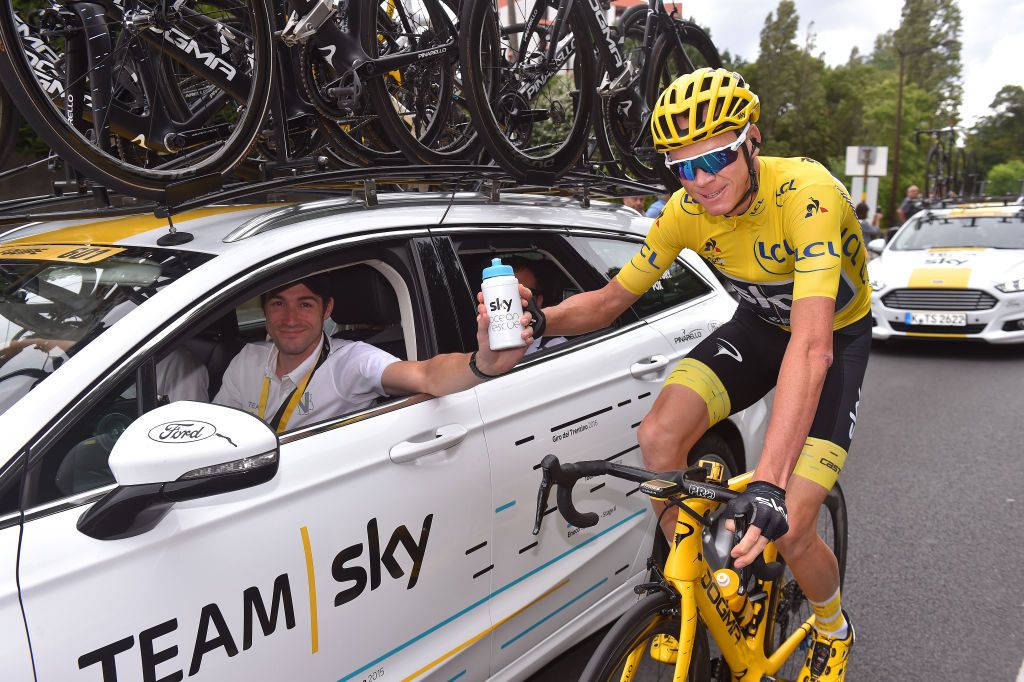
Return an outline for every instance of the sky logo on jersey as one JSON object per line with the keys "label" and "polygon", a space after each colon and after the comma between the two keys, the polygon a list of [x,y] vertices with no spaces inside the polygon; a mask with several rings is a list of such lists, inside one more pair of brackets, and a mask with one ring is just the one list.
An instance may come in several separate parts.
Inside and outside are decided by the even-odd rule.
{"label": "sky logo on jersey", "polygon": [[804,217],[809,218],[819,213],[823,214],[828,212],[828,209],[820,205],[820,202],[811,196],[809,203],[806,208],[807,212]]}
{"label": "sky logo on jersey", "polygon": [[782,197],[789,192],[796,190],[795,184],[795,180],[791,179],[781,184],[775,193],[775,199],[777,207],[781,207],[783,203]]}

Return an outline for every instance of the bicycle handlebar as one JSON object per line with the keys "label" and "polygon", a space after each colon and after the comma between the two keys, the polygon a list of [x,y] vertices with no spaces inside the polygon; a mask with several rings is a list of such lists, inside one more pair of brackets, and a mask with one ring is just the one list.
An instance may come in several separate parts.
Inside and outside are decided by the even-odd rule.
{"label": "bicycle handlebar", "polygon": [[[558,486],[556,501],[559,513],[572,525],[579,528],[587,528],[596,525],[600,518],[595,512],[579,512],[575,507],[572,496],[573,487],[580,478],[607,474],[641,484],[653,480],[666,480],[682,485],[681,492],[725,503],[739,495],[735,491],[701,480],[693,480],[692,487],[687,485],[687,475],[696,475],[705,471],[702,467],[697,466],[682,470],[659,474],[639,468],[614,463],[603,460],[591,460],[574,463],[561,464],[555,455],[546,455],[541,462],[542,480],[539,488],[533,535],[538,535],[546,509],[552,483]],[[760,580],[776,580],[782,573],[785,567],[779,562],[766,563],[761,553],[749,567]],[[747,531],[748,521],[744,515],[735,519],[736,527],[735,537],[737,541]],[[679,503],[680,509],[689,513],[706,525],[710,522],[685,505]],[[731,556],[727,565],[731,567],[733,560]],[[744,584],[746,581],[746,569],[744,569]]]}

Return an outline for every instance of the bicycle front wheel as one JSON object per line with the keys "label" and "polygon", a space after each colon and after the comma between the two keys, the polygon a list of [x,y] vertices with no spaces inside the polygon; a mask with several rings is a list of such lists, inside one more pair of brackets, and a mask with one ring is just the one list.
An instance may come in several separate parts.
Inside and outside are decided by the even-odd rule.
{"label": "bicycle front wheel", "polygon": [[[463,86],[473,123],[487,151],[503,168],[520,177],[538,176],[552,180],[566,171],[580,158],[587,142],[595,89],[595,51],[584,20],[582,3],[574,3],[569,15],[560,23],[560,33],[554,36],[545,25],[555,17],[543,16],[533,23],[519,24],[530,15],[531,6],[521,0],[512,0],[499,11],[494,3],[483,0],[466,0],[460,11],[459,41]],[[547,58],[551,39],[557,42],[553,61]]]}
{"label": "bicycle front wheel", "polygon": [[[809,602],[787,566],[777,589],[773,591],[773,601],[769,613],[774,612],[774,621],[765,640],[765,650],[766,656],[790,636],[813,612]],[[817,533],[835,554],[838,564],[841,586],[844,580],[847,555],[847,510],[842,490],[838,482],[826,497],[819,512],[817,523]],[[805,659],[809,642],[804,641],[776,674],[779,679],[795,680]]]}
{"label": "bicycle front wheel", "polygon": [[114,190],[145,199],[165,201],[168,186],[206,176],[217,177],[242,162],[258,137],[270,98],[273,58],[269,0],[181,0],[172,9],[152,0],[128,0],[103,6],[87,2],[67,2],[66,11],[56,11],[47,0],[18,0],[17,9],[7,0],[0,9],[0,76],[20,112],[52,150],[86,178]]}
{"label": "bicycle front wheel", "polygon": [[[679,637],[681,626],[678,609],[662,591],[644,598],[623,615],[610,630],[597,648],[581,678],[587,682],[657,682],[673,680],[675,665],[673,656],[659,653],[664,647],[662,636]],[[711,675],[710,653],[706,630],[698,620],[689,670],[686,680],[690,682],[710,682]]]}

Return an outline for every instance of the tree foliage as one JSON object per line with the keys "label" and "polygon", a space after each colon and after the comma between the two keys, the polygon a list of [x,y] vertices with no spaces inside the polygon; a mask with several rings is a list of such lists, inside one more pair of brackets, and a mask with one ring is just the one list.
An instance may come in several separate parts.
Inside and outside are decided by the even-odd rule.
{"label": "tree foliage", "polygon": [[1024,182],[1024,161],[1018,158],[997,165],[991,168],[986,178],[986,193],[992,195],[1022,195],[1022,182]]}
{"label": "tree foliage", "polygon": [[1024,88],[1018,85],[1005,85],[996,95],[990,106],[992,113],[980,119],[972,130],[968,140],[968,148],[975,151],[981,170],[992,168],[1024,153]]}

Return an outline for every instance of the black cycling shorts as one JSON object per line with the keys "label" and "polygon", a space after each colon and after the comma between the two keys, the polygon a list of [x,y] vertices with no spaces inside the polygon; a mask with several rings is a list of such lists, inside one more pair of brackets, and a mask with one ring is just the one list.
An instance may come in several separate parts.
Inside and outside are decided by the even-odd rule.
{"label": "black cycling shorts", "polygon": [[[765,321],[752,312],[739,307],[733,317],[703,340],[675,367],[665,384],[679,384],[695,390],[706,401],[711,425],[750,406],[775,387],[783,358],[791,336],[789,332]],[[794,473],[831,489],[843,466],[853,437],[871,340],[870,315],[833,333],[833,362],[826,375],[814,420]]]}

